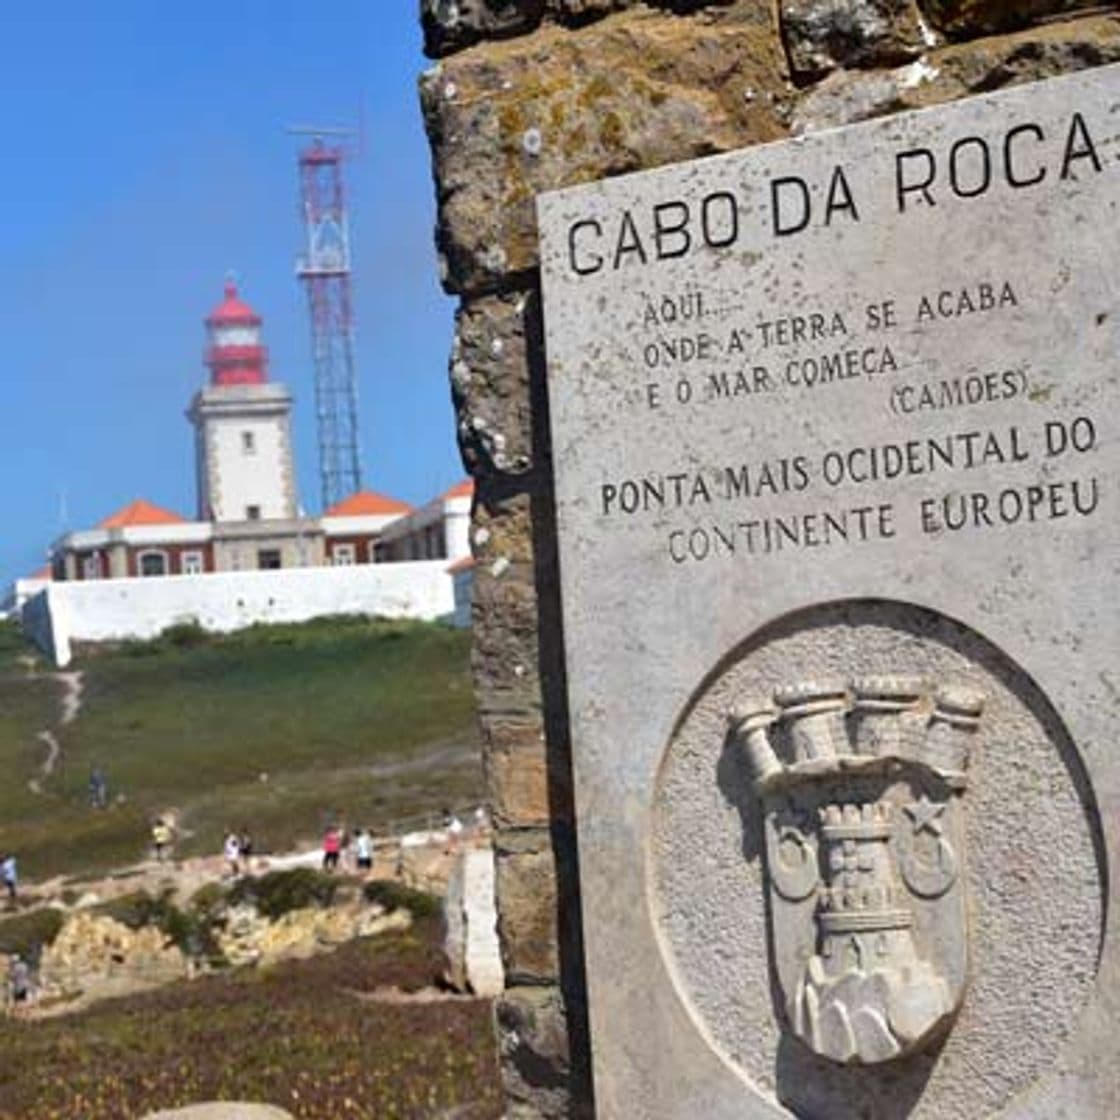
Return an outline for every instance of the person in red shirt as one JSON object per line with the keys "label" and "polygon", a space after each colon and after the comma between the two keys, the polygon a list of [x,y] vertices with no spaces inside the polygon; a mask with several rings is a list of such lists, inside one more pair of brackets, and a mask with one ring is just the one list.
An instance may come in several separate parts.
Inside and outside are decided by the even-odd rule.
{"label": "person in red shirt", "polygon": [[332,825],[326,829],[323,839],[323,871],[333,871],[338,867],[341,845],[341,835],[339,829]]}

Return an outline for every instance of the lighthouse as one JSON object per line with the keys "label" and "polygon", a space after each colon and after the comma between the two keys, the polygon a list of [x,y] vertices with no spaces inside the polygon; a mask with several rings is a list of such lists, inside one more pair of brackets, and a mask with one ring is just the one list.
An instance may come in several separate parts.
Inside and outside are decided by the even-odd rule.
{"label": "lighthouse", "polygon": [[195,430],[198,520],[219,523],[240,523],[294,519],[298,508],[292,453],[291,422],[292,396],[285,386],[268,380],[268,355],[261,336],[262,318],[240,298],[235,282],[227,280],[222,301],[205,319],[207,342],[203,360],[209,374],[208,383],[196,393],[186,414]]}

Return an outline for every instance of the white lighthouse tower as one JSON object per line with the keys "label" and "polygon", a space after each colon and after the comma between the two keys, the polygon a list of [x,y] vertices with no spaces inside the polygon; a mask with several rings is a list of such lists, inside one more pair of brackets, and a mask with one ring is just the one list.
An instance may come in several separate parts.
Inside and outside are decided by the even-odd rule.
{"label": "white lighthouse tower", "polygon": [[210,372],[210,382],[195,395],[186,415],[195,427],[198,519],[220,523],[289,520],[297,516],[298,503],[293,465],[291,430],[292,396],[285,386],[267,381],[267,349],[261,344],[261,318],[239,298],[235,283],[226,281],[223,301],[205,318],[208,340],[204,361]]}

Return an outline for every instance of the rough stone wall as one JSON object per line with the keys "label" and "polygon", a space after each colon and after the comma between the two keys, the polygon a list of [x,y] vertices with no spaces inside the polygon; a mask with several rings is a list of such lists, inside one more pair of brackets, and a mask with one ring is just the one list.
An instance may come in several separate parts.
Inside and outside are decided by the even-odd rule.
{"label": "rough stone wall", "polygon": [[1120,59],[1120,19],[1115,6],[1056,0],[420,0],[426,51],[439,62],[421,78],[421,97],[431,145],[438,207],[437,240],[445,288],[461,298],[449,368],[463,460],[477,483],[472,536],[475,557],[473,665],[496,833],[499,928],[507,986],[496,1017],[511,1119],[593,1115],[576,858],[578,826],[571,799],[571,749],[567,718],[534,207],[535,193],[917,107]]}

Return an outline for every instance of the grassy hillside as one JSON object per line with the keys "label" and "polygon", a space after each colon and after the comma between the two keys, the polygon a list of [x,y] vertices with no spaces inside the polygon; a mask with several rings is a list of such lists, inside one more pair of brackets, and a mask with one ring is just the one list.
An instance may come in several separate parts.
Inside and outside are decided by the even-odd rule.
{"label": "grassy hillside", "polygon": [[35,816],[44,810],[43,799],[32,793],[27,784],[36,775],[46,749],[37,739],[38,730],[50,726],[57,717],[62,686],[43,671],[43,659],[26,645],[17,627],[6,621],[0,624],[0,852],[8,841],[6,827],[9,822]]}
{"label": "grassy hillside", "polygon": [[[392,819],[477,797],[481,787],[468,668],[469,634],[437,625],[352,619],[328,619],[300,625],[252,628],[232,635],[211,637],[184,627],[159,640],[86,655],[71,666],[83,673],[82,707],[76,719],[62,728],[57,723],[59,683],[41,671],[30,677],[6,633],[0,641],[0,766],[18,780],[0,784],[0,846],[17,849],[25,873],[34,877],[59,870],[96,869],[136,859],[146,850],[148,821],[155,814],[174,809],[181,816],[184,854],[217,852],[224,827],[249,827],[260,847],[279,849],[316,834],[329,814],[383,830]],[[51,724],[63,750],[58,766],[38,797],[26,785],[45,752],[34,732]],[[90,768],[96,764],[105,770],[114,804],[106,811],[87,807]]]}

